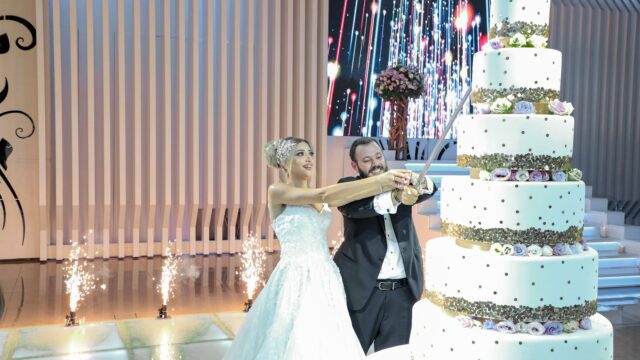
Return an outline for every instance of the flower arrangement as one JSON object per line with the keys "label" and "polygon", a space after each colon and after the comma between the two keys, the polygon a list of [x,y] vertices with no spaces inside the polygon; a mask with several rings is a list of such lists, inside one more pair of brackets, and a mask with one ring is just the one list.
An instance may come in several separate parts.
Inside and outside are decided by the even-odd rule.
{"label": "flower arrangement", "polygon": [[423,95],[425,91],[424,78],[416,67],[403,65],[396,65],[383,71],[377,76],[374,87],[377,93],[385,100],[397,100],[403,98],[417,98]]}

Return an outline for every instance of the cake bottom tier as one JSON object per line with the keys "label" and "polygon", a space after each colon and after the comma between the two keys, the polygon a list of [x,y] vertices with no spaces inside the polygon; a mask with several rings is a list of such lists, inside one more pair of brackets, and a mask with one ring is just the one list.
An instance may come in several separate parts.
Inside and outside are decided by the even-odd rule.
{"label": "cake bottom tier", "polygon": [[457,319],[444,310],[426,300],[422,300],[414,305],[410,344],[412,360],[427,359],[509,360],[564,360],[569,359],[592,360],[613,360],[613,329],[611,323],[603,316],[599,314],[591,316],[592,329],[554,335],[509,334],[477,328],[464,328],[458,323]]}

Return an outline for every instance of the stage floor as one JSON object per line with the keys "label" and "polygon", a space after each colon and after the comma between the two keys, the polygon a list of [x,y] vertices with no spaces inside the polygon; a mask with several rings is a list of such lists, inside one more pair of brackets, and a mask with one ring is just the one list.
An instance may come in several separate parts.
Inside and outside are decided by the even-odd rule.
{"label": "stage floor", "polygon": [[[99,287],[78,307],[78,318],[84,321],[84,326],[68,328],[63,326],[68,309],[68,297],[65,293],[63,267],[61,263],[0,263],[0,359],[18,358],[33,359],[220,359],[229,346],[244,318],[242,310],[246,297],[243,293],[243,285],[238,274],[240,260],[237,256],[183,257],[180,267],[183,274],[175,289],[175,298],[169,303],[169,313],[173,318],[166,320],[155,320],[160,303],[160,297],[155,288],[161,273],[162,258],[149,259],[97,260],[93,262],[99,285],[107,285],[104,290]],[[615,360],[637,359],[640,352],[640,326],[615,326]],[[278,253],[267,256],[267,277],[278,260]],[[640,320],[640,312],[625,311],[624,315]]]}

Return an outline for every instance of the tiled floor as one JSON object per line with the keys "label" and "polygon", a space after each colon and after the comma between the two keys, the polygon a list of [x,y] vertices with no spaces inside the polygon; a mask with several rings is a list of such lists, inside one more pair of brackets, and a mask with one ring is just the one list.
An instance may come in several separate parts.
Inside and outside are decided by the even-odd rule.
{"label": "tiled floor", "polygon": [[[64,287],[62,263],[0,263],[0,359],[76,359],[80,358],[103,359],[219,359],[230,346],[233,336],[245,317],[241,310],[246,297],[238,274],[239,258],[231,256],[204,257],[182,258],[180,268],[181,275],[176,287],[175,298],[170,302],[169,311],[173,318],[163,321],[154,320],[161,300],[155,288],[161,272],[162,258],[130,260],[93,261],[94,273],[98,274],[98,285],[107,285],[104,290],[99,287],[79,306],[78,315],[87,324],[73,328],[63,327],[68,302]],[[606,314],[615,325],[615,360],[640,359],[640,309],[636,305],[618,312]],[[278,254],[271,254],[267,260],[267,277],[278,260]],[[93,352],[85,357],[73,353],[81,353],[88,343]]]}

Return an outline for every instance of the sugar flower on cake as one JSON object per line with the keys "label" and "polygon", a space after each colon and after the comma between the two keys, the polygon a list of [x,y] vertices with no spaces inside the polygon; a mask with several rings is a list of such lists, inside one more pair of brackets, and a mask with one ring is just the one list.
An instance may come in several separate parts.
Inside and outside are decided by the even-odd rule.
{"label": "sugar flower on cake", "polygon": [[491,175],[488,171],[484,170],[480,170],[478,176],[480,180],[487,181],[492,179]]}
{"label": "sugar flower on cake", "polygon": [[504,244],[502,248],[502,255],[512,255],[514,250],[514,248],[512,245],[508,244]]}
{"label": "sugar flower on cake", "polygon": [[529,256],[541,256],[542,254],[542,248],[538,245],[534,244],[527,247],[527,251]]}
{"label": "sugar flower on cake", "polygon": [[483,328],[483,322],[482,324],[479,320],[475,319],[472,319],[472,327],[475,328]]}
{"label": "sugar flower on cake", "polygon": [[519,333],[526,333],[527,331],[527,324],[524,322],[520,322],[516,324],[516,331]]}
{"label": "sugar flower on cake", "polygon": [[590,318],[584,318],[579,321],[579,328],[585,330],[591,330],[592,328],[592,326]]}
{"label": "sugar flower on cake", "polygon": [[555,171],[554,173],[553,171],[552,178],[553,180],[559,182],[563,182],[567,180],[567,176],[565,172],[561,171]]}
{"label": "sugar flower on cake", "polygon": [[483,45],[482,49],[483,51],[492,50],[496,50],[500,49],[504,47],[504,44],[500,38],[492,38],[494,39],[490,39],[487,43]]}
{"label": "sugar flower on cake", "polygon": [[576,168],[574,168],[568,172],[568,176],[567,176],[569,181],[580,181],[582,178],[582,171]]}
{"label": "sugar flower on cake", "polygon": [[553,249],[548,245],[544,245],[542,248],[542,256],[553,256]]}
{"label": "sugar flower on cake", "polygon": [[476,114],[489,114],[491,113],[491,109],[489,104],[483,103],[482,104],[478,104],[474,105],[474,109]]}
{"label": "sugar flower on cake", "polygon": [[527,325],[527,329],[526,332],[531,335],[534,335],[539,336],[544,334],[546,330],[545,326],[542,324],[538,322],[532,322]]}
{"label": "sugar flower on cake", "polygon": [[570,247],[572,254],[577,254],[583,251],[580,249],[583,247],[578,243],[573,243],[575,244],[571,244]]}
{"label": "sugar flower on cake", "polygon": [[509,46],[514,47],[521,47],[526,45],[527,41],[526,37],[522,34],[518,33],[514,35],[509,39]]}
{"label": "sugar flower on cake", "polygon": [[547,322],[544,324],[545,330],[545,334],[548,335],[558,335],[562,333],[563,331],[563,325],[559,322]]}
{"label": "sugar flower on cake", "polygon": [[472,320],[470,317],[462,315],[460,315],[456,317],[456,319],[460,325],[464,328],[468,328],[472,327]]}
{"label": "sugar flower on cake", "polygon": [[513,113],[518,114],[534,114],[536,111],[535,107],[534,107],[533,103],[525,101],[520,101],[515,104],[513,111]]}
{"label": "sugar flower on cake", "polygon": [[509,179],[511,175],[511,171],[509,169],[505,168],[495,168],[490,174],[490,176],[491,180],[496,181],[505,181]]}
{"label": "sugar flower on cake", "polygon": [[516,328],[513,322],[506,320],[502,321],[497,324],[496,325],[496,329],[498,332],[512,334],[516,332]]}
{"label": "sugar flower on cake", "polygon": [[512,102],[507,98],[498,98],[491,104],[490,109],[492,113],[497,114],[507,114],[512,112],[513,106]]}
{"label": "sugar flower on cake", "polygon": [[503,246],[499,243],[493,243],[490,248],[490,252],[496,254],[500,255],[503,251]]}
{"label": "sugar flower on cake", "polygon": [[513,248],[512,256],[527,256],[528,254],[527,248],[525,245],[521,244],[516,244]]}
{"label": "sugar flower on cake", "polygon": [[495,330],[495,326],[496,326],[494,321],[490,319],[488,319],[483,322],[483,329],[488,330]]}
{"label": "sugar flower on cake", "polygon": [[569,321],[563,325],[563,332],[568,333],[572,333],[578,330],[579,326],[578,322],[576,321]]}
{"label": "sugar flower on cake", "polygon": [[556,244],[553,249],[553,255],[556,256],[562,256],[569,255],[567,252],[567,248],[565,244]]}
{"label": "sugar flower on cake", "polygon": [[581,243],[577,242],[570,246],[573,254],[578,254],[583,252],[583,247]]}
{"label": "sugar flower on cake", "polygon": [[537,182],[541,182],[545,181],[545,172],[535,170],[537,171],[532,171],[529,175],[529,181]]}
{"label": "sugar flower on cake", "polygon": [[570,102],[563,102],[558,99],[556,99],[551,102],[548,105],[550,112],[556,115],[569,115],[573,112],[574,108]]}
{"label": "sugar flower on cake", "polygon": [[529,171],[525,170],[518,170],[515,175],[515,179],[518,181],[528,181],[530,176]]}
{"label": "sugar flower on cake", "polygon": [[547,46],[547,38],[543,36],[537,35],[532,35],[527,38],[526,46],[528,47],[541,48],[546,48]]}

